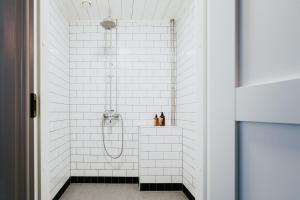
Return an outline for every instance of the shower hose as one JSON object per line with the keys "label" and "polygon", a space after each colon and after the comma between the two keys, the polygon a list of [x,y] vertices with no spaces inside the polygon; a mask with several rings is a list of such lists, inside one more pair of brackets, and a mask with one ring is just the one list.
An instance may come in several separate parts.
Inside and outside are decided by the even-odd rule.
{"label": "shower hose", "polygon": [[[120,113],[119,116],[120,120],[121,118],[121,138],[122,136],[121,150],[119,154],[115,156],[110,154],[107,149],[105,141],[106,141],[105,136],[105,130],[104,132],[105,125],[105,121],[106,121],[103,116],[102,121],[102,138],[104,149],[106,153],[109,157],[113,159],[117,159],[120,158],[123,152],[124,146],[124,132],[123,123],[123,119]],[[110,135],[112,132],[112,125],[110,129],[111,131]]]}

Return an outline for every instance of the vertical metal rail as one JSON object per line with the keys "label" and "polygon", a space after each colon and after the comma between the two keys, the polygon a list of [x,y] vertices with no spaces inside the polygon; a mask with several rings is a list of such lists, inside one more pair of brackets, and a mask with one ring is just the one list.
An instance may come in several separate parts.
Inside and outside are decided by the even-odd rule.
{"label": "vertical metal rail", "polygon": [[113,67],[111,59],[112,45],[112,30],[109,30],[110,35],[109,40],[110,40],[109,43],[109,50],[108,55],[109,61],[108,65],[109,69],[109,110],[113,110],[112,107],[112,78],[113,80],[112,71],[112,65]]}
{"label": "vertical metal rail", "polygon": [[176,125],[176,106],[177,92],[176,94],[177,86],[177,69],[176,56],[177,58],[176,49],[176,26],[175,21],[176,20],[172,19],[170,21],[170,38],[171,56],[171,125],[174,126]]}
{"label": "vertical metal rail", "polygon": [[116,86],[115,84],[115,111],[118,112],[118,52],[119,54],[118,47],[118,19],[116,19],[116,33],[115,38],[116,36],[115,41],[116,39],[115,44],[116,42],[115,47],[116,45],[115,54],[116,52],[115,59],[115,80],[116,78],[115,82]]}
{"label": "vertical metal rail", "polygon": [[108,97],[107,99],[108,93],[108,71],[107,73],[108,69],[108,54],[107,56],[108,50],[107,52],[108,46],[108,35],[107,37],[108,33],[108,30],[105,30],[104,37],[105,42],[104,47],[104,58],[105,56],[104,61],[105,63],[104,64],[105,78],[104,76],[105,88],[105,111],[108,110]]}

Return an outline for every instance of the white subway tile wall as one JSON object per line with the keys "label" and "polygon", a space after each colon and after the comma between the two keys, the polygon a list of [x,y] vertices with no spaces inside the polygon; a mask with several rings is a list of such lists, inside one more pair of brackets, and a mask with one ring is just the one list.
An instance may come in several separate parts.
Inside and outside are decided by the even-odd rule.
{"label": "white subway tile wall", "polygon": [[195,195],[195,189],[196,173],[195,169],[196,149],[196,138],[199,131],[197,119],[197,96],[199,93],[197,90],[199,77],[197,73],[197,67],[202,67],[197,62],[197,56],[196,52],[197,48],[196,37],[198,37],[196,29],[197,25],[195,15],[195,1],[188,1],[182,8],[182,14],[177,23],[177,95],[177,126],[183,128],[183,183],[191,193]]}
{"label": "white subway tile wall", "polygon": [[182,183],[182,129],[177,127],[168,126],[164,127],[140,127],[139,154],[140,154],[139,159],[139,171],[140,183]]}
{"label": "white subway tile wall", "polygon": [[56,1],[49,1],[49,13],[48,36],[48,53],[46,69],[47,73],[47,80],[46,84],[47,92],[47,123],[48,131],[47,129],[48,147],[49,154],[48,161],[49,165],[50,191],[51,198],[53,198],[66,182],[70,176],[70,141],[69,118],[69,38],[69,24],[67,20],[60,11],[59,6]]}
{"label": "white subway tile wall", "polygon": [[[105,71],[104,40],[104,29],[99,25],[99,21],[72,21],[70,27],[70,107],[71,111],[70,115],[71,119],[71,172],[72,176],[138,176],[138,143],[139,139],[138,130],[138,126],[148,126],[153,124],[154,113],[164,112],[166,116],[167,125],[170,124],[171,72],[170,25],[169,21],[119,21],[118,38],[118,112],[122,114],[124,121],[125,143],[124,154],[120,159],[114,160],[108,158],[104,151],[102,140],[101,115],[105,109],[105,75],[108,71]],[[114,153],[120,149],[120,135],[115,134],[111,135],[106,134],[107,140],[107,145],[111,147],[118,147]],[[116,100],[114,95],[115,85],[113,85],[113,103]],[[153,153],[153,158],[160,155]],[[176,142],[177,138],[169,138]],[[163,138],[153,138],[154,140]],[[169,155],[175,157],[178,155]]]}

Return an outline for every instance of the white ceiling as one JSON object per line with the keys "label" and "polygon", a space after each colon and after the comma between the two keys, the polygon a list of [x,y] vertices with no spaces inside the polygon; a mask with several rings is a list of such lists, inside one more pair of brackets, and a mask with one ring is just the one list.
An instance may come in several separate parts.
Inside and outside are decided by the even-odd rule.
{"label": "white ceiling", "polygon": [[[185,0],[109,0],[111,7],[111,14],[113,18],[122,19],[145,20],[160,20],[176,18],[178,12]],[[108,16],[108,12],[109,8],[108,0],[91,0],[93,5],[89,8],[82,7],[82,0],[56,0],[61,6],[66,16],[69,20],[97,20],[102,19]]]}

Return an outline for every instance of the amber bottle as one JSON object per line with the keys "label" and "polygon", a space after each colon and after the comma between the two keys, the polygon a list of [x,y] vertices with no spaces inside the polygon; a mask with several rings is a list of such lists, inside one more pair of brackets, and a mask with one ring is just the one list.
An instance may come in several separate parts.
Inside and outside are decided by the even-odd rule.
{"label": "amber bottle", "polygon": [[159,119],[159,125],[161,126],[165,126],[165,117],[163,112],[162,111]]}
{"label": "amber bottle", "polygon": [[154,118],[154,126],[159,126],[159,119],[157,115],[157,113]]}

